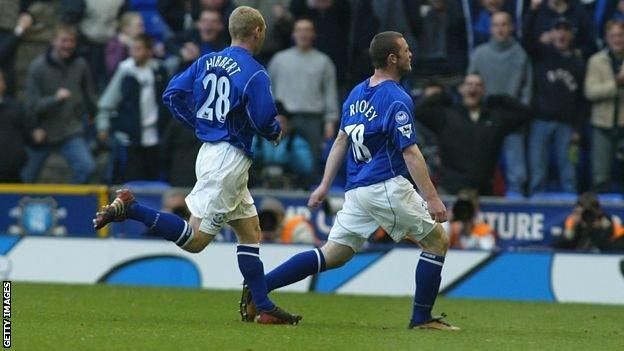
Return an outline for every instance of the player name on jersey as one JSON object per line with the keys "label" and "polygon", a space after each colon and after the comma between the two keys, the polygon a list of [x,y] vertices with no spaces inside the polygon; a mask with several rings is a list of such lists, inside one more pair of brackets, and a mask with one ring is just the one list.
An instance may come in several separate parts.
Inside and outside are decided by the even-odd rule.
{"label": "player name on jersey", "polygon": [[230,77],[237,73],[242,71],[238,63],[230,57],[225,57],[220,55],[218,56],[214,56],[210,58],[206,61],[206,70],[209,71],[213,68],[220,67],[224,69]]}
{"label": "player name on jersey", "polygon": [[350,104],[349,111],[351,117],[357,113],[361,113],[367,118],[369,122],[378,116],[378,115],[372,104],[366,100],[357,100],[356,103]]}

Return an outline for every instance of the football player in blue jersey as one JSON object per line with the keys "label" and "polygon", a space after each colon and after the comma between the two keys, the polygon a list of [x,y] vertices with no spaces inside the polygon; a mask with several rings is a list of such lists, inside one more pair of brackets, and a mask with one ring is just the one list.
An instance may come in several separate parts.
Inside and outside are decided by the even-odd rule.
{"label": "football player in blue jersey", "polygon": [[[448,237],[440,223],[447,220],[446,210],[430,179],[424,159],[417,145],[412,113],[413,107],[412,99],[399,83],[400,78],[411,71],[411,54],[407,42],[399,32],[383,32],[375,36],[370,45],[369,51],[375,70],[374,75],[354,88],[343,105],[340,131],[329,155],[321,184],[311,195],[307,206],[316,208],[324,199],[333,180],[347,155],[347,181],[344,206],[338,213],[327,242],[322,248],[308,251],[296,255],[266,275],[267,289],[271,291],[298,281],[310,275],[342,266],[361,248],[371,234],[381,226],[395,242],[408,238],[417,241],[423,249],[416,270],[416,289],[409,328],[449,330],[460,330],[438,317],[433,317],[431,313],[441,282],[441,272],[448,246]],[[243,288],[241,312],[251,318],[256,311],[248,289]],[[408,180],[411,175],[423,197],[419,195]]]}
{"label": "football player in blue jersey", "polygon": [[252,139],[255,133],[278,145],[281,138],[281,130],[275,118],[277,113],[270,88],[270,80],[266,71],[252,56],[260,50],[265,38],[266,26],[262,15],[252,7],[240,6],[232,13],[229,20],[229,29],[232,39],[231,46],[222,51],[208,54],[200,58],[185,71],[172,78],[163,96],[164,102],[176,118],[194,130],[197,137],[203,144],[196,158],[196,170],[197,182],[186,200],[191,216],[188,222],[172,214],[157,211],[139,204],[129,189],[118,190],[115,200],[95,215],[94,228],[99,229],[111,222],[131,219],[139,221],[164,238],[173,242],[184,250],[195,253],[202,251],[219,232],[226,222],[234,229],[238,239],[237,254],[239,269],[259,311],[255,320],[263,324],[296,324],[302,319],[279,308],[268,298],[262,262],[259,257],[259,244],[261,237],[257,212],[247,186],[248,172],[252,162]]}

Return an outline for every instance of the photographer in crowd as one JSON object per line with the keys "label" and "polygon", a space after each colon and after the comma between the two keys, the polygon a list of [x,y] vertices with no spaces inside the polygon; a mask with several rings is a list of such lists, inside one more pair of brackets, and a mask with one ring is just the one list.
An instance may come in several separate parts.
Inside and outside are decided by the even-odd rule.
{"label": "photographer in crowd", "polygon": [[493,228],[482,220],[480,214],[480,209],[477,190],[472,189],[461,189],[457,195],[457,199],[452,208],[452,215],[451,220],[445,223],[447,233],[449,233],[450,247],[456,249],[470,249],[493,250],[496,245],[496,236]]}
{"label": "photographer in crowd", "polygon": [[591,192],[586,192],[580,195],[577,203],[571,215],[569,215],[565,222],[563,234],[560,238],[553,243],[554,247],[559,249],[582,250],[617,251],[624,251],[624,229],[620,223],[616,223],[604,212],[598,199],[595,193]]}

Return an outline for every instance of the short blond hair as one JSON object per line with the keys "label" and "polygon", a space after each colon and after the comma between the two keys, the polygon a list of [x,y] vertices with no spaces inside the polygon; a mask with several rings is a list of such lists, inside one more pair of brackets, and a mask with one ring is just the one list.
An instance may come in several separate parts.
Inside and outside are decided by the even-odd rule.
{"label": "short blond hair", "polygon": [[261,30],[265,30],[265,22],[260,12],[253,8],[246,6],[239,6],[230,15],[228,28],[232,39],[243,39],[251,37],[255,29],[259,27]]}

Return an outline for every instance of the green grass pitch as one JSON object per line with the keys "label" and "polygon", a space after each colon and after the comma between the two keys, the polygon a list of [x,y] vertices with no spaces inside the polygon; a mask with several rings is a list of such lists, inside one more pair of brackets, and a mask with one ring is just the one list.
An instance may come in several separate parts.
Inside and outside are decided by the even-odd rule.
{"label": "green grass pitch", "polygon": [[180,351],[203,350],[534,350],[624,350],[624,307],[608,306],[438,299],[435,312],[447,312],[448,320],[463,328],[459,333],[407,330],[411,306],[411,298],[368,297],[312,294],[274,294],[274,300],[285,308],[302,314],[304,318],[299,326],[266,326],[240,322],[237,309],[240,292],[185,289],[145,288],[110,286],[53,285],[14,283],[12,289],[12,350],[171,350]]}

